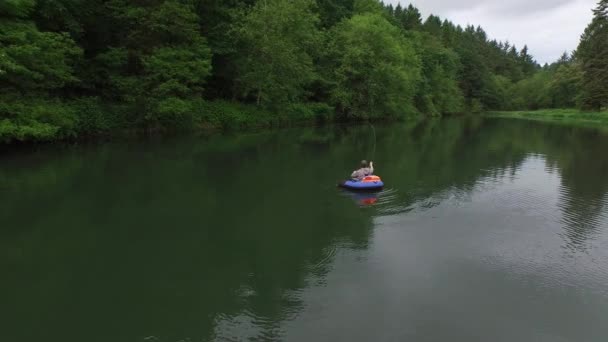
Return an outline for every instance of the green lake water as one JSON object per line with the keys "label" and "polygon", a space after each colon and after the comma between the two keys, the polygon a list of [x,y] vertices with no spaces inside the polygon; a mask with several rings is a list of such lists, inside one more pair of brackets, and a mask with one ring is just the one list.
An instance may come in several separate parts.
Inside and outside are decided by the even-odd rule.
{"label": "green lake water", "polygon": [[[447,119],[410,124],[347,126],[280,130],[271,132],[154,139],[59,146],[43,146],[4,151],[0,157],[0,342],[192,342],[215,341],[599,341],[608,341],[608,135],[596,130],[505,119]],[[375,195],[347,193],[334,187],[364,158],[372,159],[387,188]]]}

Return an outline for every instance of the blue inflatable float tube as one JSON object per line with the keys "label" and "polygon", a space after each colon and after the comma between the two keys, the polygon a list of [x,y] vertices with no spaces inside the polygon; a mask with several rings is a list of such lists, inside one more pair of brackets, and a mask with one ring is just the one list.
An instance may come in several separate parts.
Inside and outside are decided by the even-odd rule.
{"label": "blue inflatable float tube", "polygon": [[351,190],[364,191],[371,191],[380,190],[384,187],[384,183],[380,180],[371,182],[366,182],[355,180],[348,180],[339,184],[340,187]]}

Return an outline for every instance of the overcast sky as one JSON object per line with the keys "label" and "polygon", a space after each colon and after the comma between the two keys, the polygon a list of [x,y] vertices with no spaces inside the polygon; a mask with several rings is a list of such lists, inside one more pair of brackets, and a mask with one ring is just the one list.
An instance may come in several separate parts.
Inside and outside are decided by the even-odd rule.
{"label": "overcast sky", "polygon": [[507,40],[516,45],[520,50],[526,43],[532,55],[542,64],[555,61],[565,50],[572,51],[577,47],[580,36],[592,17],[592,10],[599,0],[410,0],[383,0],[387,3],[407,5],[411,2],[421,11],[424,19],[431,13],[450,20],[456,24],[464,26],[468,24],[481,25],[491,38],[503,41]]}

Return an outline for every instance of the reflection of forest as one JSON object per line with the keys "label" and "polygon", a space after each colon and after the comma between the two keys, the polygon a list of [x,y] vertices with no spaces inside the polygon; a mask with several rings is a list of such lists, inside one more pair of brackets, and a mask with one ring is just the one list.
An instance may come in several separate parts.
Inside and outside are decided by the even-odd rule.
{"label": "reflection of forest", "polygon": [[52,340],[61,336],[61,341],[135,341],[153,335],[165,341],[213,339],[216,320],[247,312],[265,326],[264,339],[278,337],[276,322],[292,318],[302,305],[292,293],[309,285],[310,278],[325,276],[336,248],[345,244],[352,248],[366,248],[372,229],[373,210],[363,210],[337,195],[332,185],[361,158],[375,159],[379,173],[396,192],[403,207],[449,188],[471,189],[479,178],[519,167],[529,153],[545,154],[547,162],[561,172],[562,181],[560,203],[568,246],[579,249],[599,226],[608,185],[607,136],[589,130],[522,121],[467,119],[460,118],[390,126],[342,126],[252,134],[133,143],[44,149],[27,155],[7,157],[0,173],[0,217],[3,223],[0,239],[0,265],[6,274],[0,290],[11,295],[0,314],[3,321],[11,323],[0,334],[2,340],[19,341]]}
{"label": "reflection of forest", "polygon": [[608,183],[608,136],[599,131],[571,128],[549,126],[545,135],[546,142],[543,147],[549,163],[555,164],[560,171],[562,184],[560,191],[560,204],[568,247],[574,249],[585,249],[585,242],[590,239],[598,230],[602,220],[606,218]]}
{"label": "reflection of forest", "polygon": [[300,303],[285,293],[305,287],[309,275],[321,277],[326,273],[336,242],[358,248],[366,246],[372,219],[346,201],[331,203],[313,187],[303,186],[296,191],[287,185],[294,179],[305,179],[322,167],[323,161],[289,159],[299,146],[285,147],[284,137],[263,134],[235,139],[220,139],[192,145],[192,141],[131,147],[99,146],[88,149],[68,148],[61,157],[38,161],[39,154],[1,171],[2,187],[14,195],[14,202],[3,197],[2,219],[4,223],[0,245],[2,269],[7,270],[1,288],[4,293],[13,293],[0,312],[4,322],[12,322],[0,334],[1,340],[20,341],[52,340],[73,341],[140,341],[149,335],[159,336],[161,341],[177,341],[187,337],[200,341],[212,338],[216,320],[246,311],[268,324],[264,338],[272,338],[273,326],[298,311]]}
{"label": "reflection of forest", "polygon": [[[515,151],[535,153],[544,155],[548,166],[558,171],[561,179],[560,196],[558,206],[562,213],[562,219],[567,247],[575,249],[584,248],[584,244],[596,232],[606,215],[606,202],[608,190],[608,156],[605,152],[608,148],[608,135],[599,130],[534,122],[523,122],[515,120],[498,119],[488,121],[484,126],[484,135],[491,134],[493,142]],[[496,128],[489,128],[490,124]]]}
{"label": "reflection of forest", "polygon": [[548,165],[559,171],[561,182],[559,207],[562,213],[566,243],[570,248],[581,248],[606,218],[606,204],[608,185],[608,135],[598,130],[504,119],[480,120],[475,118],[429,121],[412,126],[406,134],[393,127],[379,133],[383,154],[376,159],[390,160],[391,168],[382,175],[400,189],[421,189],[420,193],[410,191],[409,197],[402,200],[404,207],[410,202],[424,199],[449,187],[457,187],[465,191],[470,189],[480,177],[501,174],[506,170],[516,170],[530,153],[545,155]]}

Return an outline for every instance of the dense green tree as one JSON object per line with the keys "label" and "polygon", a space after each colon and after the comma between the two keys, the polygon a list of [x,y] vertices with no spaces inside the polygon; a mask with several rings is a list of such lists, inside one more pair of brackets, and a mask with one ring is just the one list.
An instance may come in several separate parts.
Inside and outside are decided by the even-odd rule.
{"label": "dense green tree", "polygon": [[192,3],[175,0],[157,0],[134,4],[130,1],[122,0],[111,0],[105,4],[110,23],[122,33],[104,50],[91,58],[91,67],[95,86],[104,97],[125,103],[131,108],[126,112],[129,121],[136,125],[153,126],[159,125],[168,126],[187,124],[191,115],[184,115],[185,111],[192,108],[183,102],[201,97],[207,78],[211,71],[211,53],[205,38],[200,33],[199,18]]}
{"label": "dense green tree", "polygon": [[549,90],[551,75],[549,72],[544,71],[540,71],[531,76],[533,77],[523,79],[516,83],[512,86],[509,95],[513,108],[508,109],[530,109],[532,110],[551,107],[551,98]]}
{"label": "dense green tree", "polygon": [[393,21],[397,26],[406,31],[411,30],[419,30],[422,25],[422,18],[420,13],[418,9],[411,4],[404,8],[399,3],[394,10],[389,13],[394,19]]}
{"label": "dense green tree", "polygon": [[69,33],[71,37],[81,43],[85,42],[83,35],[85,31],[83,20],[90,15],[94,11],[94,7],[101,5],[100,1],[94,0],[36,0],[36,5],[34,10],[32,16],[39,28],[44,31],[63,32]]}
{"label": "dense green tree", "polygon": [[242,12],[246,10],[255,3],[255,0],[192,0],[195,4],[195,8],[200,20],[201,32],[208,40],[212,53],[212,68],[213,72],[208,81],[208,85],[205,90],[205,97],[209,99],[228,98],[234,98],[234,81],[237,77],[238,49],[238,45],[233,28],[242,16]]}
{"label": "dense green tree", "polygon": [[301,100],[305,94],[305,88],[315,77],[315,70],[313,64],[313,53],[320,43],[320,32],[317,27],[319,22],[318,15],[313,10],[314,1],[310,0],[287,1],[283,0],[263,0],[258,2],[242,20],[236,29],[241,43],[239,67],[238,85],[244,96],[252,96],[258,104],[275,105]]}
{"label": "dense green tree", "polygon": [[580,86],[582,75],[579,63],[570,61],[569,59],[565,61],[561,58],[556,64],[558,65],[557,69],[553,72],[551,80],[549,84],[549,90],[551,99],[551,103],[550,107],[561,108],[571,108],[579,106],[581,86]]}
{"label": "dense green tree", "polygon": [[538,67],[537,63],[534,60],[532,56],[528,53],[528,48],[526,44],[523,49],[520,52],[519,61],[521,65],[521,69],[524,75],[527,76],[531,76],[535,72]]}
{"label": "dense green tree", "polygon": [[0,91],[16,90],[26,94],[32,90],[51,90],[60,88],[68,83],[77,81],[73,74],[73,66],[75,62],[81,55],[81,51],[67,34],[62,34],[47,32],[40,32],[32,21],[28,17],[33,7],[33,1],[14,1],[3,4],[0,10],[4,17],[0,19]]}
{"label": "dense green tree", "polygon": [[567,52],[569,51],[564,51],[556,61],[552,63],[545,63],[540,69],[547,70],[554,72],[561,66],[564,65],[569,65],[575,62],[576,60],[573,53],[571,54]]}
{"label": "dense green tree", "polygon": [[392,25],[383,16],[376,14],[365,14],[356,16],[338,25],[332,32],[332,39],[329,51],[335,64],[331,76],[334,82],[335,86],[332,92],[332,101],[340,112],[346,115],[360,118],[386,116],[398,117],[414,111],[412,102],[420,76],[420,63],[410,42]]}
{"label": "dense green tree", "polygon": [[193,4],[195,11],[199,18],[201,31],[204,36],[207,37],[210,46],[214,55],[229,52],[233,49],[233,40],[231,37],[231,26],[240,18],[238,13],[254,5],[256,0],[190,0]]}
{"label": "dense green tree", "polygon": [[576,53],[577,58],[580,62],[583,73],[582,84],[582,104],[586,109],[599,110],[603,107],[608,105],[608,0],[601,0],[593,11],[594,15],[593,19],[583,34]]}
{"label": "dense green tree", "polygon": [[526,45],[520,51],[510,43],[492,40],[481,27],[470,25],[464,28],[432,14],[423,22],[419,9],[411,4],[384,5],[377,0],[0,0],[0,140],[43,140],[129,128],[193,127],[197,125],[236,126],[262,121],[273,124],[287,118],[328,120],[336,113],[345,118],[398,118],[419,113],[430,115],[468,111],[582,106],[598,110],[608,104],[608,29],[607,0],[601,1],[575,55],[565,54],[557,61],[540,69]]}
{"label": "dense green tree", "polygon": [[461,30],[460,27],[455,26],[455,25],[447,20],[442,23],[442,29],[441,38],[444,45],[449,48],[454,48],[457,43],[459,31]]}
{"label": "dense green tree", "polygon": [[442,31],[442,23],[441,19],[437,16],[433,15],[430,15],[426,20],[422,26],[423,30],[431,34],[432,36],[437,37],[441,37]]}
{"label": "dense green tree", "polygon": [[465,97],[468,108],[474,111],[480,111],[484,109],[492,109],[498,107],[497,98],[497,92],[494,81],[492,83],[492,74],[483,57],[479,52],[483,48],[476,36],[474,28],[469,27],[465,32],[456,50],[460,58],[461,66],[458,77],[459,83]]}
{"label": "dense green tree", "polygon": [[458,55],[452,50],[444,47],[439,39],[431,35],[424,32],[414,32],[411,34],[416,44],[416,49],[422,65],[422,76],[417,91],[415,100],[416,106],[422,113],[433,115],[440,115],[446,113],[456,113],[464,111],[464,99],[457,81],[457,74],[461,67]]}
{"label": "dense green tree", "polygon": [[402,14],[400,18],[400,22],[402,26],[405,30],[415,30],[420,28],[422,24],[422,18],[421,14],[418,9],[411,4],[409,4],[407,8],[404,9]]}
{"label": "dense green tree", "polygon": [[6,18],[24,18],[28,17],[35,5],[35,0],[8,0],[0,2],[0,16]]}
{"label": "dense green tree", "polygon": [[353,15],[354,7],[355,0],[316,0],[317,5],[321,22],[323,27],[328,28],[334,26],[342,20],[350,17]]}
{"label": "dense green tree", "polygon": [[513,84],[509,78],[502,75],[494,75],[492,79],[494,86],[495,91],[494,96],[496,103],[494,109],[506,110],[513,109],[513,99],[511,96],[511,92]]}
{"label": "dense green tree", "polygon": [[74,121],[73,113],[68,111],[55,101],[47,98],[52,95],[58,95],[63,87],[78,80],[74,75],[74,65],[81,56],[81,51],[67,34],[47,32],[40,32],[30,17],[35,4],[31,1],[21,0],[13,0],[0,4],[0,141],[39,139],[46,140],[61,135],[71,135]]}
{"label": "dense green tree", "polygon": [[391,16],[386,9],[379,1],[375,0],[354,0],[354,14],[364,14],[368,13],[381,14]]}

